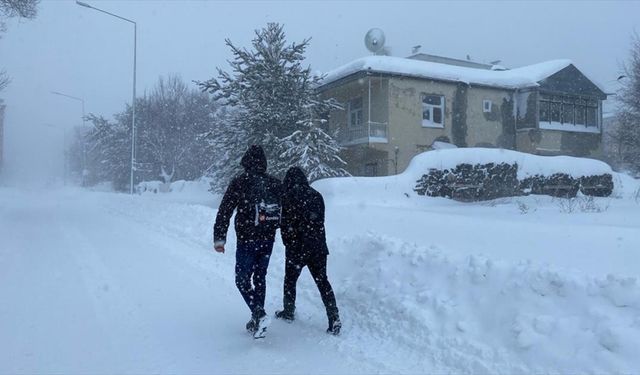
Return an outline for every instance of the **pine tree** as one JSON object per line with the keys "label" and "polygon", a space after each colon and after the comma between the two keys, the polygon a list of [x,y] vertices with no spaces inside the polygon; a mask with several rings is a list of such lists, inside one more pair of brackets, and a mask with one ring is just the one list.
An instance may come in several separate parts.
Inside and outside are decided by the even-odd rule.
{"label": "pine tree", "polygon": [[[287,168],[301,161],[300,157],[304,155],[305,161],[316,160],[317,164],[309,163],[307,165],[322,165],[321,172],[313,171],[321,177],[344,175],[344,170],[327,161],[342,162],[338,156],[339,148],[328,133],[321,132],[329,147],[313,146],[302,152],[304,147],[312,144],[310,134],[321,134],[310,127],[317,127],[319,114],[336,105],[333,100],[321,98],[315,90],[322,78],[311,74],[310,67],[303,67],[304,53],[309,43],[309,38],[297,43],[287,44],[283,26],[276,23],[269,23],[264,29],[256,30],[251,50],[237,47],[227,38],[226,42],[235,57],[230,63],[231,73],[218,69],[218,77],[199,83],[201,88],[213,94],[215,98],[234,108],[233,115],[218,133],[212,135],[231,157],[219,172],[219,189],[223,188],[232,174],[230,170],[237,168],[236,161],[238,152],[246,150],[248,145],[259,144],[265,149],[270,165],[270,172],[278,176],[283,176]],[[293,146],[299,149],[295,152],[286,152]],[[317,155],[318,152],[329,152],[329,155]]]}
{"label": "pine tree", "polygon": [[305,119],[300,121],[297,130],[287,137],[283,138],[282,144],[284,149],[280,156],[282,160],[286,160],[290,165],[294,165],[303,169],[311,182],[322,178],[348,176],[348,172],[340,166],[347,164],[339,157],[340,147],[336,140],[332,137],[323,129],[322,125],[326,124],[326,119],[314,120],[314,116],[311,114]]}

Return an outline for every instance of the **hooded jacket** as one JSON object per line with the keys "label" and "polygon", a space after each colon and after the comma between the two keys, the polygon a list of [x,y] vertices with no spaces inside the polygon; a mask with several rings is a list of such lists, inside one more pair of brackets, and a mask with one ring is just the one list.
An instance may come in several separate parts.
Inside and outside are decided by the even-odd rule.
{"label": "hooded jacket", "polygon": [[238,242],[244,242],[260,240],[275,240],[275,229],[266,230],[255,225],[255,203],[248,198],[253,188],[258,184],[263,184],[265,190],[271,196],[280,197],[282,193],[282,186],[280,180],[266,174],[267,162],[264,150],[260,146],[252,145],[243,156],[240,163],[245,171],[233,179],[226,190],[218,210],[214,227],[214,242],[225,244],[229,223],[235,209],[237,210],[234,223]]}
{"label": "hooded jacket", "polygon": [[287,257],[310,257],[329,254],[326,243],[326,236],[324,223],[325,217],[325,207],[322,195],[310,186],[304,173],[300,168],[294,167],[288,170],[283,182],[284,190],[282,201],[281,235],[286,248]]}

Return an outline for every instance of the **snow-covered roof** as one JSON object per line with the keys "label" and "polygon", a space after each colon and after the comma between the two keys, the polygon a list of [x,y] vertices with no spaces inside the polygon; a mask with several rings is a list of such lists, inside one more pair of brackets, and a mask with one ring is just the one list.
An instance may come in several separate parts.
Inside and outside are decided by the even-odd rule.
{"label": "snow-covered roof", "polygon": [[538,87],[538,82],[571,65],[571,61],[566,59],[549,61],[509,70],[490,70],[471,68],[390,56],[369,56],[360,58],[327,73],[322,83],[327,84],[361,71],[368,71],[378,73],[394,74],[422,78],[434,79],[508,88]]}

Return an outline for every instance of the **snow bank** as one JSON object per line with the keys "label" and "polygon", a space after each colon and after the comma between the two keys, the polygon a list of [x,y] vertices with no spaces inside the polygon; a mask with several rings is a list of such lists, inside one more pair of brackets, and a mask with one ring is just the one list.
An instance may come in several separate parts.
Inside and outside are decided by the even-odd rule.
{"label": "snow bank", "polygon": [[151,193],[153,194],[169,192],[170,185],[165,183],[161,181],[143,181],[136,186],[136,192],[139,194]]}
{"label": "snow bank", "polygon": [[408,167],[404,173],[419,178],[431,168],[442,169],[451,169],[462,163],[478,164],[497,163],[518,164],[518,179],[522,180],[535,175],[550,176],[556,173],[565,173],[575,178],[586,176],[606,174],[613,174],[613,171],[609,165],[599,160],[566,156],[541,156],[515,151],[500,149],[474,148],[465,148],[461,149],[437,150],[422,153],[413,158]]}
{"label": "snow bank", "polygon": [[155,194],[160,193],[187,194],[186,195],[200,194],[207,193],[210,188],[210,180],[206,178],[202,178],[194,181],[179,180],[168,184],[161,181],[144,181],[137,185],[137,190],[139,194],[147,193],[151,193]]}
{"label": "snow bank", "polygon": [[548,77],[572,64],[571,60],[553,60],[510,70],[486,70],[456,66],[432,62],[387,56],[370,56],[355,60],[327,73],[324,79],[323,84],[332,82],[361,71],[396,74],[421,78],[433,78],[442,80],[503,87],[508,88],[538,87],[538,82]]}
{"label": "snow bank", "polygon": [[193,181],[180,180],[167,184],[161,181],[149,181],[139,184],[137,188],[138,193],[149,199],[186,203],[195,203],[209,205],[218,205],[221,197],[209,191],[211,179],[207,178],[201,178]]}
{"label": "snow bank", "polygon": [[[578,273],[529,262],[513,263],[495,261],[479,256],[455,257],[442,251],[435,246],[426,247],[391,238],[371,234],[366,236],[344,237],[329,242],[332,253],[331,267],[338,300],[357,329],[370,332],[375,343],[368,345],[367,350],[381,351],[394,350],[383,343],[393,341],[394,345],[416,349],[415,357],[394,358],[399,363],[386,363],[409,372],[452,372],[476,373],[569,372],[633,372],[640,368],[640,359],[635,352],[640,345],[640,286],[636,278],[618,278],[611,275],[604,279],[597,279]],[[358,345],[350,336],[347,345]]]}
{"label": "snow bank", "polygon": [[431,169],[451,169],[462,163],[478,164],[499,163],[518,164],[518,179],[522,180],[535,175],[550,176],[556,173],[565,173],[575,178],[586,176],[608,174],[615,174],[609,165],[599,160],[566,156],[542,156],[502,149],[476,148],[456,148],[429,151],[419,154],[414,157],[405,171],[396,176],[378,177],[353,177],[324,179],[314,182],[313,186],[329,197],[349,197],[356,200],[383,201],[393,196],[400,198],[408,198],[416,194],[413,190],[418,180]]}

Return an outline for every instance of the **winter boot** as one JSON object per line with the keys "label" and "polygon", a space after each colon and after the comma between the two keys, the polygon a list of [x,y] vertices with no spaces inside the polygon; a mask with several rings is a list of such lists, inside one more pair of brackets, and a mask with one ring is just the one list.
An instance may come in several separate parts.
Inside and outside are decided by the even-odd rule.
{"label": "winter boot", "polygon": [[295,320],[294,313],[285,309],[285,310],[276,311],[275,316],[278,320],[279,319],[283,320],[287,322],[292,322]]}
{"label": "winter boot", "polygon": [[339,336],[341,329],[341,322],[338,316],[334,318],[329,318],[329,326],[326,332],[335,336]]}
{"label": "winter boot", "polygon": [[261,317],[257,319],[257,325],[256,330],[254,333],[254,339],[261,339],[265,337],[266,337],[266,333],[267,329],[271,322],[271,320],[267,314],[263,312],[262,313]]}
{"label": "winter boot", "polygon": [[258,325],[258,321],[253,316],[246,324],[246,329],[249,333],[253,334],[257,331]]}

